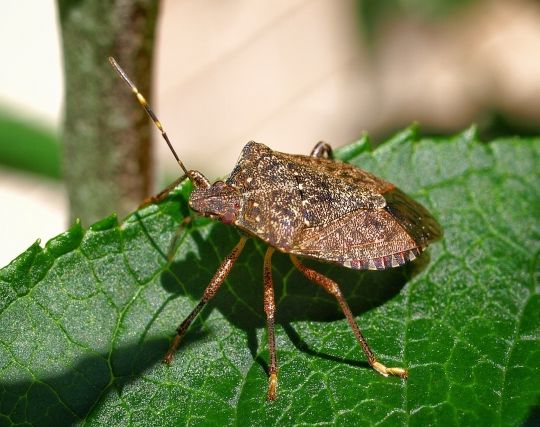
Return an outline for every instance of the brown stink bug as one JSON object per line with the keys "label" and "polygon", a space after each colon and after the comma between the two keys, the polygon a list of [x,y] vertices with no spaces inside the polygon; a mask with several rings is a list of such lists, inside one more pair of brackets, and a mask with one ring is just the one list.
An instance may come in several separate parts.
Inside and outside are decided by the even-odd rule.
{"label": "brown stink bug", "polygon": [[[329,278],[306,266],[299,259],[304,257],[338,264],[348,268],[378,270],[400,266],[414,259],[431,243],[443,235],[440,226],[425,208],[410,198],[392,184],[356,167],[333,160],[331,146],[321,142],[316,145],[309,156],[288,154],[273,151],[264,145],[250,142],[245,146],[235,167],[227,179],[213,184],[198,171],[187,170],[177,155],[159,121],[143,97],[114,59],[109,61],[132,90],[160,131],[184,173],[174,185],[186,178],[191,180],[194,188],[189,198],[189,205],[196,212],[239,228],[244,233],[238,243],[222,263],[208,285],[199,303],[181,324],[163,360],[169,364],[189,326],[210,299],[214,296],[234,265],[243,248],[248,237],[257,237],[269,245],[264,258],[264,309],[266,313],[270,352],[268,399],[275,400],[277,390],[277,366],[274,327],[275,306],[271,264],[272,253],[276,250],[289,254],[294,265],[307,277],[336,298],[356,338],[373,369],[385,376],[392,375],[407,379],[407,370],[402,368],[389,368],[378,361],[361,332],[337,284]],[[167,189],[151,200],[160,200],[168,193]]]}

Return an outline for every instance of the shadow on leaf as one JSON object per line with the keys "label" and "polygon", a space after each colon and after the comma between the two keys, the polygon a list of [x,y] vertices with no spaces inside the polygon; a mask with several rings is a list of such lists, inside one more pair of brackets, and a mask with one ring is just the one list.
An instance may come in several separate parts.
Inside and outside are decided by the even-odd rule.
{"label": "shadow on leaf", "polygon": [[[336,300],[315,284],[306,279],[292,264],[287,254],[276,252],[273,257],[273,276],[276,305],[276,323],[282,326],[296,348],[308,354],[356,366],[368,367],[368,363],[327,354],[312,349],[295,330],[291,323],[299,321],[311,321],[326,322],[345,318]],[[250,239],[228,277],[215,296],[199,316],[206,320],[212,309],[218,309],[228,322],[245,331],[249,348],[254,359],[267,371],[267,365],[258,354],[256,330],[267,326],[263,306],[263,258],[266,246],[255,239]],[[429,261],[428,253],[424,253],[418,260],[402,267],[381,271],[357,271],[330,264],[306,260],[305,263],[338,283],[354,315],[358,316],[392,299],[412,276],[423,270]],[[162,283],[165,289],[177,295],[186,295],[194,301],[193,307],[201,297],[216,270],[239,239],[239,233],[232,228],[216,223],[212,228],[210,235],[204,238],[195,229],[190,233],[198,248],[198,253],[188,252],[183,259],[172,262],[170,272],[162,274]],[[194,323],[184,338],[189,342],[193,340],[192,333],[198,328]],[[178,318],[178,324],[184,319]],[[175,330],[171,327],[171,336]]]}
{"label": "shadow on leaf", "polygon": [[167,345],[165,339],[150,339],[141,344],[128,345],[114,350],[111,355],[112,378],[107,362],[108,354],[93,355],[88,357],[83,357],[69,369],[57,375],[39,377],[34,375],[27,380],[0,383],[0,396],[1,406],[0,425],[12,425],[17,424],[67,426],[87,418],[93,409],[101,404],[107,394],[114,391],[121,392],[122,388],[138,378],[143,372],[156,364],[162,357]]}
{"label": "shadow on leaf", "polygon": [[[0,383],[0,397],[2,404],[1,424],[69,425],[82,420],[92,421],[86,418],[107,401],[107,396],[113,392],[119,392],[147,370],[160,362],[168,346],[167,340],[144,335],[145,339],[140,343],[129,344],[116,349],[109,355],[105,353],[82,357],[68,370],[59,374],[41,377],[33,375],[26,380]],[[265,328],[266,322],[263,309],[262,272],[265,246],[252,238],[247,244],[236,265],[216,296],[191,327],[181,345],[181,350],[196,344],[207,332],[201,326],[213,309],[217,309],[234,326],[244,331],[252,357],[264,370],[268,370],[267,363],[258,351],[257,328]],[[357,360],[319,351],[307,342],[294,328],[294,322],[303,321],[325,322],[343,319],[343,315],[334,299],[296,270],[286,254],[276,253],[273,259],[273,275],[277,308],[276,324],[280,325],[298,350],[313,356],[355,366],[368,367],[359,349]],[[215,271],[239,238],[237,230],[218,224],[211,226],[210,236],[203,237],[195,227],[190,234],[199,252],[188,252],[161,275],[161,285],[171,293],[161,310],[172,300],[181,296],[187,296],[196,304]],[[339,283],[355,317],[386,302],[397,294],[409,278],[427,262],[424,256],[419,262],[400,268],[377,272],[361,272],[321,263],[305,261],[311,266]],[[161,311],[157,311],[149,325],[144,329],[148,332]],[[171,325],[172,334],[176,325]]]}

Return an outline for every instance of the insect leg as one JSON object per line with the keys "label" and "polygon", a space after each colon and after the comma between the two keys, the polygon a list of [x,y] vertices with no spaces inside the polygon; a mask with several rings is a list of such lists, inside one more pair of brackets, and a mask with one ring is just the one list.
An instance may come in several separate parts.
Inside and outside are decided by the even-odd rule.
{"label": "insect leg", "polygon": [[192,219],[190,215],[186,217],[184,217],[182,221],[178,227],[172,240],[169,246],[167,253],[167,259],[170,263],[172,261],[175,255],[178,248],[179,242],[185,227],[190,223]]}
{"label": "insect leg", "polygon": [[333,154],[332,147],[327,143],[323,141],[319,141],[312,150],[310,154],[310,156],[315,157],[320,157],[329,159],[333,159]]}
{"label": "insect leg", "polygon": [[266,314],[270,357],[269,370],[269,384],[267,396],[268,400],[276,400],[277,380],[277,365],[275,341],[274,326],[274,321],[275,305],[272,273],[271,258],[275,248],[269,247],[266,252],[264,259],[264,270],[263,274],[264,282],[264,309]]}
{"label": "insect leg", "polygon": [[360,330],[346,301],[338,286],[334,281],[312,269],[302,264],[295,255],[290,255],[292,262],[306,277],[322,287],[326,291],[336,298],[355,336],[366,356],[370,365],[378,372],[385,376],[392,375],[398,376],[402,378],[407,378],[407,370],[400,368],[389,368],[377,361],[377,360]]}
{"label": "insect leg", "polygon": [[139,207],[140,208],[144,207],[150,204],[157,203],[165,199],[173,189],[177,187],[183,181],[188,178],[187,175],[184,175],[174,181],[170,184],[164,189],[155,196],[151,196],[146,198]]}
{"label": "insect leg", "polygon": [[177,333],[166,354],[163,360],[165,363],[170,364],[174,354],[178,347],[184,335],[193,321],[206,304],[215,294],[230,272],[242,250],[244,247],[247,238],[242,236],[240,240],[230,253],[222,263],[214,275],[204,292],[203,296],[197,305],[177,329]]}

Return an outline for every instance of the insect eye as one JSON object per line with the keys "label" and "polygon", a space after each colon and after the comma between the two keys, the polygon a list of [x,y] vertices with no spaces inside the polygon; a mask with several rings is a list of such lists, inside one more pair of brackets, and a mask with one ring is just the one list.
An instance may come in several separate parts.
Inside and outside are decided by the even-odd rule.
{"label": "insect eye", "polygon": [[236,217],[235,213],[233,212],[228,211],[221,217],[221,221],[225,224],[231,224],[235,221]]}

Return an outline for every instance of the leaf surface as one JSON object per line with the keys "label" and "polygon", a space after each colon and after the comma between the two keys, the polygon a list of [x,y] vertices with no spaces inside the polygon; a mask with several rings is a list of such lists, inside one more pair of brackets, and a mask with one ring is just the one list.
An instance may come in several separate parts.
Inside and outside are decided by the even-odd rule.
{"label": "leaf surface", "polygon": [[515,138],[479,143],[472,129],[452,138],[419,139],[410,127],[372,152],[366,139],[337,151],[339,157],[391,181],[425,205],[443,225],[445,237],[411,265],[382,272],[358,272],[330,265],[310,264],[339,282],[362,330],[381,361],[389,366],[407,366],[410,379],[384,378],[370,369],[336,303],[294,269],[286,255],[275,253],[273,272],[278,310],[277,340],[279,371],[278,401],[266,403],[268,349],[262,300],[262,263],[265,247],[251,239],[221,291],[191,327],[170,367],[159,363],[177,326],[195,305],[218,266],[240,237],[236,230],[198,217],[183,231],[173,263],[166,262],[171,240],[187,211],[188,184],[180,187],[164,202],[141,209],[119,224],[113,215],[84,230],[79,223],[41,248],[37,242],[0,272],[0,425],[70,425],[265,425],[516,425],[524,419],[540,398],[540,194],[540,140]]}

